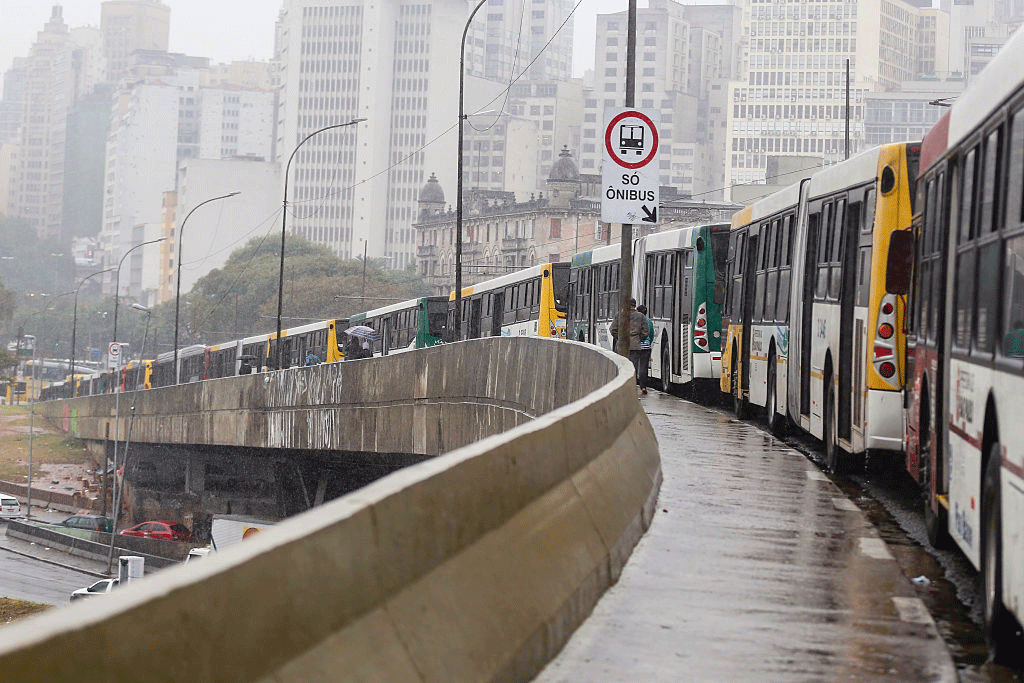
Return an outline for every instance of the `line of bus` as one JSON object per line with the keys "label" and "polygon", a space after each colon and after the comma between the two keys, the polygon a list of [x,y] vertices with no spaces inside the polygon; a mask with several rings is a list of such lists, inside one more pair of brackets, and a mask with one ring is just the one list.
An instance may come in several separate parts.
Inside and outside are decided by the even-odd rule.
{"label": "line of bus", "polygon": [[728,289],[724,317],[726,344],[723,354],[721,389],[731,395],[737,415],[742,416],[749,404],[764,408],[769,424],[776,430],[788,421],[824,442],[827,465],[838,472],[860,462],[868,451],[903,451],[903,392],[905,379],[904,296],[887,288],[885,279],[891,235],[910,226],[920,145],[912,142],[883,145],[816,173],[808,179],[761,200],[734,216],[728,259]]}
{"label": "line of bus", "polygon": [[[917,209],[910,249],[916,248],[908,318],[908,374],[912,388],[907,401],[906,470],[922,485],[929,538],[937,547],[952,541],[979,571],[983,586],[985,629],[997,661],[1012,656],[1022,647],[1017,633],[1024,618],[1024,422],[1019,411],[1024,393],[1024,80],[1020,67],[1024,54],[1024,33],[1018,31],[923,140]],[[896,263],[889,276],[897,278],[900,269]]]}

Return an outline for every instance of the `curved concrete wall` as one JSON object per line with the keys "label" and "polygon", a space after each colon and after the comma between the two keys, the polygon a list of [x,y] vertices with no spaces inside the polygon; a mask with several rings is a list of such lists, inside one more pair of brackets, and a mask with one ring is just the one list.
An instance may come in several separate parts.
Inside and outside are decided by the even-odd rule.
{"label": "curved concrete wall", "polygon": [[[0,630],[0,669],[10,680],[25,681],[528,681],[557,652],[619,572],[650,519],[662,476],[654,433],[637,400],[632,367],[626,360],[587,345],[536,339],[492,339],[448,345],[428,353],[451,393],[433,394],[442,414],[462,415],[459,429],[491,420],[495,408],[506,412],[509,392],[519,385],[515,413],[538,413],[535,419],[386,477],[361,490],[286,521],[253,539],[204,561],[165,570],[103,599],[56,610]],[[404,387],[423,387],[409,376]],[[496,354],[507,366],[490,365]],[[491,379],[503,371],[507,380]]]}

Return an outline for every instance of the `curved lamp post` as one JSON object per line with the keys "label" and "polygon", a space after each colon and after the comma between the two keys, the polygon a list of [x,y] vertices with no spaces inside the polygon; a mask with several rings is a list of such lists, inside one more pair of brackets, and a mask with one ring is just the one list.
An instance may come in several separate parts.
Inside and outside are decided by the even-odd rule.
{"label": "curved lamp post", "polygon": [[129,248],[121,258],[117,267],[117,273],[115,285],[115,301],[114,310],[113,333],[112,341],[117,342],[118,307],[119,303],[119,285],[120,269],[128,255],[135,250],[146,245],[161,242],[167,240],[166,236],[152,240],[144,241]]}
{"label": "curved lamp post", "polygon": [[197,209],[206,204],[215,201],[232,197],[241,193],[236,191],[228,194],[208,199],[198,204],[187,214],[182,222],[177,234],[178,249],[177,262],[174,333],[173,352],[173,364],[175,375],[175,384],[179,383],[178,356],[178,344],[179,322],[180,300],[182,249],[183,237],[184,228],[189,218]]}
{"label": "curved lamp post", "polygon": [[275,349],[275,369],[281,369],[282,365],[281,322],[282,318],[285,242],[286,238],[287,198],[288,180],[290,165],[295,155],[304,143],[321,132],[353,125],[367,120],[364,118],[356,118],[346,122],[327,126],[314,131],[305,136],[296,146],[291,153],[287,162],[284,177],[284,190],[282,220],[278,299],[277,320]]}
{"label": "curved lamp post", "polygon": [[75,294],[71,348],[71,352],[69,368],[69,374],[71,378],[72,390],[72,398],[76,397],[77,393],[77,383],[74,378],[75,372],[76,337],[77,323],[77,311],[78,297],[81,287],[90,279],[98,275],[114,270],[113,266],[93,273],[83,278],[75,290]]}
{"label": "curved lamp post", "polygon": [[458,140],[456,216],[455,289],[454,340],[461,340],[462,330],[462,267],[463,203],[463,161],[464,139],[464,124],[466,116],[464,110],[465,43],[470,25],[477,12],[487,0],[480,0],[469,16],[463,31],[461,43],[459,83]]}

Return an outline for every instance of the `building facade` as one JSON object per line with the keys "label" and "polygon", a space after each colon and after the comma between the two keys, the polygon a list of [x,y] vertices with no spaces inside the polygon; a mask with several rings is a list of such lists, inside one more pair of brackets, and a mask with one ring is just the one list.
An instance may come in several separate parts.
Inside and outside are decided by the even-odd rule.
{"label": "building facade", "polygon": [[158,0],[107,0],[101,3],[101,28],[107,71],[107,80],[115,83],[130,75],[133,62],[133,53],[137,50],[150,50],[166,52],[169,46],[170,8]]}

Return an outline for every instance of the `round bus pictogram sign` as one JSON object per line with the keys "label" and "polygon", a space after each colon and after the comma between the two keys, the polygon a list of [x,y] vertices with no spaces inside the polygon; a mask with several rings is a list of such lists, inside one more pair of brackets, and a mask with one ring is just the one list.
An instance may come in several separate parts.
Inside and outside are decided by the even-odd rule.
{"label": "round bus pictogram sign", "polygon": [[625,110],[616,115],[607,126],[605,133],[605,143],[608,156],[618,165],[627,169],[642,169],[654,159],[658,151],[659,139],[657,128],[651,118],[637,110]]}
{"label": "round bus pictogram sign", "polygon": [[120,355],[121,347],[120,343],[116,342],[111,342],[108,346],[108,354],[111,359],[116,359]]}

